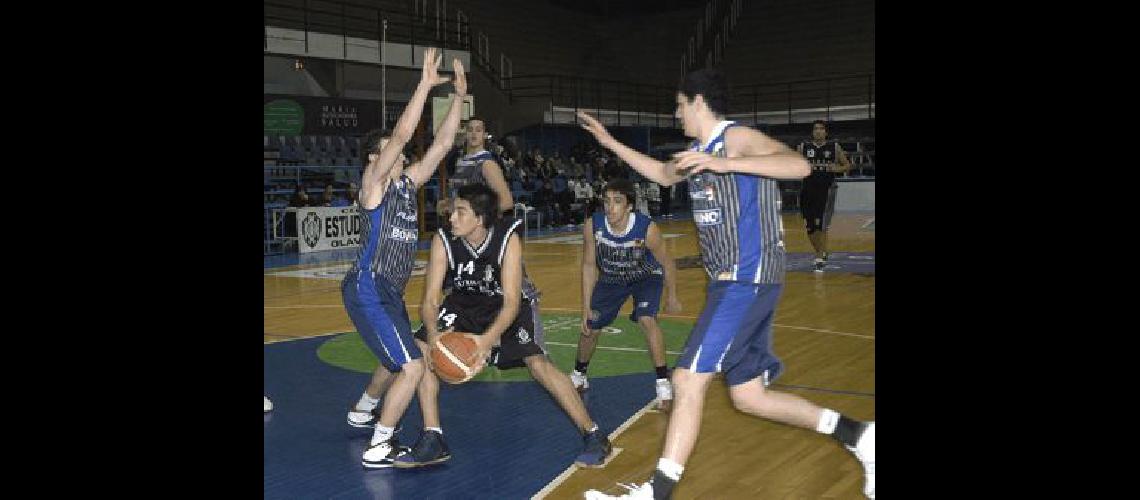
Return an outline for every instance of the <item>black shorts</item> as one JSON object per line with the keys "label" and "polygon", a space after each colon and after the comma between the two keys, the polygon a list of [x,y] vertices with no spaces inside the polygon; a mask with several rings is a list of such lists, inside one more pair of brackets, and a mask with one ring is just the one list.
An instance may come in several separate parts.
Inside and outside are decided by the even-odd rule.
{"label": "black shorts", "polygon": [[826,231],[830,224],[834,208],[834,203],[837,190],[837,186],[834,182],[824,185],[805,182],[800,192],[799,201],[801,214],[805,221],[808,233],[812,233],[819,230]]}
{"label": "black shorts", "polygon": [[[523,299],[516,318],[501,336],[499,345],[491,349],[488,363],[502,369],[525,367],[525,358],[534,355],[545,355],[544,337],[537,302]],[[480,335],[495,321],[501,306],[501,301],[491,300],[487,297],[461,294],[450,294],[445,299],[440,309],[438,327],[440,331],[452,328],[457,332],[464,332]],[[426,327],[422,326],[413,334],[416,339],[426,343]]]}

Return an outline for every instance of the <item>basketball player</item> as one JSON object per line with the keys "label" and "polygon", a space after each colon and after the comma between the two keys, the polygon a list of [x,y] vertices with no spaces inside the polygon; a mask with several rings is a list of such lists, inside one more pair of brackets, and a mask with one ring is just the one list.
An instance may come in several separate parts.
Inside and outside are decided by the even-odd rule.
{"label": "basketball player", "polygon": [[[672,161],[661,163],[615,140],[595,118],[579,112],[585,130],[650,180],[666,186],[687,178],[701,251],[709,281],[706,304],[678,360],[672,376],[675,398],[665,437],[663,453],[651,480],[632,489],[622,498],[655,499],[669,498],[696,443],[701,421],[704,397],[715,372],[724,374],[735,408],[745,413],[834,436],[862,462],[865,472],[864,494],[874,498],[875,422],[858,422],[792,394],[767,389],[783,368],[771,347],[772,318],[784,278],[785,260],[777,179],[799,179],[809,174],[810,167],[803,157],[781,143],[753,129],[726,120],[728,84],[720,70],[704,69],[689,73],[679,84],[675,116],[682,122],[684,135],[696,139],[690,150],[677,153]],[[586,499],[615,498],[592,490],[587,492]]]}
{"label": "basketball player", "polygon": [[631,204],[635,198],[634,185],[627,179],[618,179],[606,185],[603,198],[604,211],[595,212],[583,225],[582,298],[584,307],[575,370],[569,375],[576,389],[588,390],[587,368],[596,346],[601,329],[611,324],[626,299],[632,295],[635,304],[629,320],[639,324],[645,336],[656,373],[657,408],[668,411],[673,397],[672,388],[667,376],[663,335],[656,319],[663,287],[667,290],[666,310],[671,313],[681,312],[681,304],[676,295],[676,268],[665,247],[661,232],[647,215],[632,210]]}
{"label": "basketball player", "polygon": [[416,191],[432,174],[454,141],[467,88],[463,67],[458,60],[453,60],[456,93],[438,136],[421,160],[404,168],[402,150],[413,134],[429,92],[434,87],[450,80],[438,74],[440,59],[435,48],[425,50],[421,79],[390,137],[377,130],[367,135],[363,148],[368,162],[362,177],[359,204],[363,223],[357,259],[342,282],[342,295],[347,312],[366,344],[388,372],[394,373],[378,418],[370,414],[378,402],[384,381],[379,369],[355,408],[348,415],[349,423],[356,426],[374,424],[373,436],[361,462],[365,468],[390,468],[399,448],[393,437],[396,425],[406,409],[425,369],[421,353],[414,342],[402,295],[411,272],[418,240]]}
{"label": "basketball player", "polygon": [[800,193],[800,210],[806,224],[807,233],[815,252],[813,272],[823,273],[829,255],[827,248],[827,231],[834,208],[834,203],[837,187],[835,180],[837,173],[846,174],[850,169],[850,161],[837,141],[827,141],[827,133],[826,122],[817,119],[813,124],[812,138],[811,142],[801,142],[798,146],[798,151],[807,158],[812,167],[812,173],[804,179]]}
{"label": "basketball player", "polygon": [[[424,352],[442,336],[434,317],[448,330],[472,333],[477,347],[477,359],[485,360],[503,370],[526,366],[533,378],[549,392],[583,434],[584,447],[575,462],[586,467],[601,466],[612,450],[607,435],[594,423],[568,377],[549,360],[544,348],[542,324],[536,309],[537,298],[527,293],[523,285],[527,280],[522,265],[522,245],[517,230],[522,220],[499,217],[498,201],[494,191],[484,184],[470,184],[459,188],[450,217],[450,228],[441,228],[433,238],[421,310],[423,325],[416,333],[418,348]],[[395,458],[397,468],[413,468],[447,461],[451,456],[443,437],[438,405],[439,382],[435,374],[429,370],[423,377],[417,391],[424,420],[424,429],[410,452]],[[452,290],[440,304],[439,296],[446,284]]]}
{"label": "basketball player", "polygon": [[463,155],[456,160],[455,174],[448,179],[450,198],[440,200],[438,213],[446,217],[451,210],[451,205],[459,188],[469,184],[485,184],[491,187],[498,197],[498,211],[509,212],[513,210],[514,202],[508,185],[503,175],[501,167],[496,160],[494,155],[485,148],[487,136],[484,119],[472,116],[466,123],[466,141]]}

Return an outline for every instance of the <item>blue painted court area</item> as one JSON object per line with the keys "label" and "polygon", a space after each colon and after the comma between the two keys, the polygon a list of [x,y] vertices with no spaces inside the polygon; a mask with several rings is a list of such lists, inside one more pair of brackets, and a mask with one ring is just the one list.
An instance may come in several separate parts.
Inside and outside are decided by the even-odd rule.
{"label": "blue painted court area", "polygon": [[[833,252],[830,256],[824,271],[826,273],[852,273],[875,274],[875,253],[843,252]],[[812,272],[814,253],[787,253],[787,272]]]}
{"label": "blue painted court area", "polygon": [[[583,445],[574,424],[541,386],[533,382],[474,382],[441,388],[440,411],[445,436],[454,458],[436,467],[408,470],[364,470],[359,461],[373,431],[349,427],[345,421],[347,409],[357,400],[371,376],[327,365],[317,357],[317,348],[331,336],[264,345],[265,394],[273,400],[275,409],[264,416],[264,498],[368,498],[513,499],[530,498],[571,464]],[[654,380],[652,372],[591,379],[591,390],[584,396],[591,415],[604,431],[610,432],[651,401],[652,394],[642,390]],[[401,442],[412,445],[422,423],[417,400],[413,400],[402,422]]]}

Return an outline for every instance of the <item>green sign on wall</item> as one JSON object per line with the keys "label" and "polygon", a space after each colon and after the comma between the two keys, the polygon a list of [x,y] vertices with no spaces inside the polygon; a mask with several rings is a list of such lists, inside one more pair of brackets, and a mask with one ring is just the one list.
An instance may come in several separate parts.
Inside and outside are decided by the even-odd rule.
{"label": "green sign on wall", "polygon": [[304,122],[304,110],[296,101],[285,99],[280,99],[269,102],[264,105],[264,135],[275,135],[294,136],[302,133]]}

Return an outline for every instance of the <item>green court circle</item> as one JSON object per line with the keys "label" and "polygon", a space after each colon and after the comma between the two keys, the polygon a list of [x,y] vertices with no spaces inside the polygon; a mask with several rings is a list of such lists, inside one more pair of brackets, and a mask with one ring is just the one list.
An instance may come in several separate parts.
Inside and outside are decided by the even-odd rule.
{"label": "green court circle", "polygon": [[[639,326],[629,321],[627,316],[621,315],[603,333],[590,363],[588,372],[590,377],[600,377],[639,373],[653,373],[653,368],[644,335]],[[581,316],[570,314],[542,314],[546,346],[552,360],[564,373],[572,370],[574,365],[580,328]],[[370,374],[378,365],[378,361],[365,344],[358,333],[352,332],[336,336],[323,343],[317,350],[318,358],[333,366],[352,371]],[[672,366],[679,355],[668,352],[679,353],[692,327],[691,322],[657,318],[664,336],[667,365]],[[525,368],[506,370],[488,367],[472,380],[479,381],[528,381],[533,379]]]}

